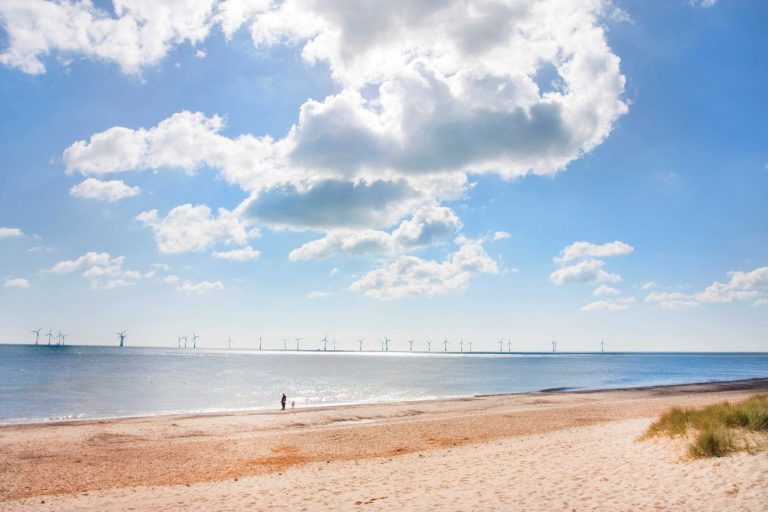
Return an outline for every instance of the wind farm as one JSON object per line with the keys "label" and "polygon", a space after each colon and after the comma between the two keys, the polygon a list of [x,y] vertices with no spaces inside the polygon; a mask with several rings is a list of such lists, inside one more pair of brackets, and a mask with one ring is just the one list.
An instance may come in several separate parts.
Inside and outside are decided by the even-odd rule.
{"label": "wind farm", "polygon": [[[318,352],[343,353],[353,352],[402,354],[407,353],[419,354],[432,353],[432,341],[410,338],[398,340],[385,336],[380,339],[380,349],[376,351],[365,350],[365,337],[355,338],[346,342],[337,340],[335,336],[331,338],[326,334],[319,338],[319,342],[317,346],[302,347],[301,343],[305,336],[294,336],[295,348],[288,349],[289,337],[283,337],[272,340],[265,340],[262,336],[254,337],[252,342],[245,341],[236,349],[245,351],[272,352],[276,351],[314,353]],[[440,344],[444,350],[435,354],[465,354],[469,355],[545,353],[570,353],[558,351],[559,343],[553,338],[549,343],[549,350],[529,350],[517,352],[512,352],[512,339],[505,340],[501,337],[497,342],[499,350],[487,350],[493,344],[489,340],[482,344],[486,349],[474,350],[475,342],[459,337],[455,350],[449,350],[450,342],[446,336]],[[188,335],[175,335],[175,342],[171,346],[180,349],[196,349],[201,348],[198,341],[203,337],[193,331]],[[48,338],[48,346],[62,346],[69,335],[61,332],[54,334],[52,328],[42,336]],[[126,329],[113,333],[117,338],[117,346],[121,348],[128,346],[126,342],[128,335]],[[225,345],[204,347],[208,349],[225,348],[229,350],[233,349],[234,338],[230,335],[225,338]],[[606,353],[606,341],[601,337],[597,351],[577,350],[572,353],[586,353],[595,352]],[[43,327],[29,330],[34,336],[33,344],[39,347]],[[160,347],[165,346],[161,344],[140,344],[136,346]],[[422,350],[417,349],[422,342]]]}

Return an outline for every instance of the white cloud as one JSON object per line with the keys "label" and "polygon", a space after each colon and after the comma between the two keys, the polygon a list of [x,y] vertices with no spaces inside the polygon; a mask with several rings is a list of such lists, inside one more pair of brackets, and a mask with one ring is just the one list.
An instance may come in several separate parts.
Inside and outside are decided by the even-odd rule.
{"label": "white cloud", "polygon": [[605,311],[616,311],[625,310],[629,307],[629,303],[625,302],[607,301],[597,301],[588,304],[582,307],[581,310],[586,312]]}
{"label": "white cloud", "polygon": [[92,288],[97,289],[112,289],[131,285],[142,278],[142,272],[122,269],[125,261],[125,256],[112,257],[108,252],[89,252],[73,260],[65,260],[57,263],[48,271],[52,273],[66,274],[82,270],[82,276],[89,281]]}
{"label": "white cloud", "polygon": [[495,261],[488,256],[480,242],[462,239],[458,250],[450,255],[442,262],[427,260],[412,256],[399,256],[393,261],[376,270],[370,272],[350,285],[349,289],[375,299],[392,299],[410,296],[424,296],[431,297],[466,288],[471,278],[478,273],[498,273],[499,269]]}
{"label": "white cloud", "polygon": [[582,311],[590,312],[599,311],[615,311],[626,310],[632,304],[636,302],[635,297],[627,296],[619,297],[612,299],[593,302],[586,305],[581,308]]}
{"label": "white cloud", "polygon": [[123,257],[119,257],[122,259],[113,259],[109,253],[104,252],[100,253],[93,252],[89,252],[74,260],[68,260],[59,262],[50,269],[50,272],[55,273],[70,273],[84,267],[105,266],[113,265],[118,263],[122,266]]}
{"label": "white cloud", "polygon": [[179,279],[178,276],[174,275],[169,275],[167,276],[166,276],[162,279],[163,283],[172,285],[178,283]]}
{"label": "white cloud", "polygon": [[241,249],[237,249],[223,252],[213,252],[214,257],[234,261],[242,262],[257,259],[259,258],[261,253],[257,250],[255,250],[249,246],[247,246]]}
{"label": "white cloud", "polygon": [[450,208],[433,206],[420,209],[408,220],[403,221],[392,233],[373,230],[352,231],[348,230],[337,230],[327,233],[325,237],[305,244],[289,253],[289,258],[293,261],[345,255],[357,255],[371,253],[397,253],[442,242],[452,238],[461,227],[461,222]]}
{"label": "white cloud", "polygon": [[[69,175],[77,171],[86,176],[96,176],[109,173],[145,169],[173,168],[191,172],[201,165],[224,166],[226,156],[220,153],[232,149],[233,142],[217,134],[223,127],[225,121],[219,116],[206,117],[202,114],[184,111],[175,114],[150,129],[141,128],[136,130],[123,127],[116,127],[94,134],[88,142],[80,140],[74,143],[64,151],[63,158]],[[246,156],[242,147],[235,157],[242,158]]]}
{"label": "white cloud", "polygon": [[209,281],[203,281],[198,283],[194,283],[187,281],[181,286],[177,287],[177,291],[189,295],[200,295],[215,290],[223,290],[225,285],[220,281],[211,282]]}
{"label": "white cloud", "polygon": [[695,301],[685,300],[673,300],[671,301],[665,301],[660,303],[661,307],[668,310],[677,310],[692,309],[700,306],[700,303]]}
{"label": "white cloud", "polygon": [[616,241],[600,245],[582,241],[577,241],[562,250],[560,256],[555,258],[555,263],[563,264],[574,259],[593,258],[603,258],[613,256],[630,254],[635,249],[624,242]]}
{"label": "white cloud", "polygon": [[696,300],[703,302],[718,302],[722,303],[731,302],[735,300],[750,300],[758,298],[763,290],[768,289],[768,267],[761,267],[748,272],[736,271],[728,272],[729,280],[727,283],[714,282],[702,292],[696,295]]}
{"label": "white cloud", "polygon": [[695,299],[701,302],[716,303],[728,303],[737,300],[748,300],[753,299],[759,296],[759,292],[755,290],[743,290],[735,289],[728,284],[716,282],[706,288],[703,292],[696,294]]}
{"label": "white cloud", "polygon": [[749,271],[732,271],[727,273],[729,280],[725,283],[715,281],[702,292],[691,294],[687,294],[679,292],[657,292],[649,294],[644,301],[659,303],[662,308],[674,310],[695,308],[704,303],[728,303],[736,301],[755,301],[752,305],[757,305],[764,299],[765,293],[768,289],[768,267],[762,267]]}
{"label": "white cloud", "polygon": [[509,239],[511,236],[511,234],[507,232],[503,231],[496,231],[493,236],[493,240],[496,241],[500,240]]}
{"label": "white cloud", "polygon": [[119,180],[102,181],[94,178],[88,178],[79,184],[74,186],[70,190],[70,194],[75,197],[99,200],[102,201],[115,202],[121,199],[138,195],[142,190],[138,187],[131,187],[126,185],[123,181]]}
{"label": "white cloud", "polygon": [[647,290],[655,288],[658,286],[656,282],[652,281],[648,281],[642,284],[641,283],[640,289],[643,290]]}
{"label": "white cloud", "polygon": [[195,56],[197,58],[204,58],[208,55],[207,54],[204,50],[198,49],[197,51],[196,49]]}
{"label": "white cloud", "polygon": [[332,277],[334,276],[340,271],[338,267],[333,267],[335,268],[332,268],[329,274],[331,278]]}
{"label": "white cloud", "polygon": [[307,294],[307,298],[312,299],[319,299],[328,297],[330,294],[329,292],[321,291],[313,291]]}
{"label": "white cloud", "polygon": [[336,257],[342,255],[357,255],[369,253],[383,253],[391,250],[391,235],[385,232],[372,230],[357,231],[337,230],[326,234],[323,238],[309,242],[289,252],[289,259],[295,261],[329,257]]}
{"label": "white cloud", "polygon": [[754,308],[755,307],[768,306],[768,299],[762,298],[757,300],[753,303]]}
{"label": "white cloud", "polygon": [[622,280],[619,275],[610,273],[603,270],[604,262],[600,260],[589,259],[573,265],[556,270],[550,276],[550,281],[555,284],[560,285],[568,283],[587,283],[618,282]]}
{"label": "white cloud", "polygon": [[717,0],[689,0],[691,6],[695,7],[699,7],[706,8],[714,6],[717,2]]}
{"label": "white cloud", "polygon": [[[490,0],[427,2],[396,0],[359,5],[339,1],[320,3],[311,0],[202,2],[193,4],[158,2],[123,2],[114,17],[89,6],[48,6],[56,14],[20,15],[33,9],[18,5],[6,10],[5,23],[11,27],[5,63],[42,73],[42,55],[65,51],[117,61],[129,73],[156,62],[176,44],[201,41],[217,25],[228,39],[242,26],[248,26],[254,44],[261,48],[282,45],[298,46],[306,62],[328,64],[339,91],[321,100],[308,100],[301,108],[294,125],[283,138],[274,139],[267,134],[222,136],[223,118],[181,111],[150,128],[113,127],[73,144],[63,153],[68,172],[94,176],[115,172],[167,168],[193,171],[202,167],[216,169],[224,180],[252,193],[242,212],[250,220],[271,226],[314,230],[388,228],[425,205],[458,198],[464,193],[468,174],[493,173],[509,179],[531,174],[553,175],[601,143],[610,133],[616,120],[627,111],[620,61],[607,44],[603,19],[615,15],[615,8],[604,1],[545,0],[531,4]],[[115,23],[133,24],[145,31],[153,52],[142,53],[144,40],[127,33],[120,56],[104,51],[105,41],[92,39],[91,30],[98,22],[109,36]],[[62,40],[43,37],[29,42],[17,34],[36,34],[52,16],[51,31]],[[68,46],[73,31],[83,39]],[[543,84],[542,74],[550,74],[553,80]],[[76,32],[67,23],[77,18]]]}
{"label": "white cloud", "polygon": [[144,211],[135,218],[153,230],[156,243],[160,252],[165,253],[179,253],[203,250],[215,243],[236,244],[245,244],[249,238],[247,224],[240,219],[237,213],[220,208],[215,216],[207,205],[197,205],[185,204],[176,207],[170,211],[166,217],[160,217],[157,210]]}
{"label": "white cloud", "polygon": [[141,68],[158,63],[172,47],[185,42],[196,43],[207,37],[210,30],[215,0],[165,0],[161,2],[149,0],[122,0],[114,2],[114,15],[93,5],[91,1],[72,2],[68,1],[51,2],[42,0],[7,0],[0,3],[0,21],[8,37],[7,47],[0,57],[0,63],[17,68],[28,74],[38,74],[46,72],[42,58],[50,54],[57,54],[62,57],[79,56],[114,62],[126,73],[137,73]]}
{"label": "white cloud", "polygon": [[0,239],[7,238],[23,236],[23,233],[19,228],[0,227]]}
{"label": "white cloud", "polygon": [[126,287],[135,285],[135,281],[127,281],[123,279],[113,279],[105,282],[101,287],[103,289],[109,290],[113,289]]}
{"label": "white cloud", "polygon": [[657,303],[664,309],[671,310],[677,310],[690,309],[700,306],[699,302],[695,301],[693,296],[679,292],[652,292],[643,301]]}
{"label": "white cloud", "polygon": [[733,271],[726,273],[730,278],[728,286],[733,289],[741,289],[746,290],[768,288],[768,267],[762,267],[748,272],[738,271]]}
{"label": "white cloud", "polygon": [[23,278],[5,278],[5,288],[29,288],[29,283],[27,279]]}
{"label": "white cloud", "polygon": [[691,299],[691,296],[680,292],[652,292],[643,300],[646,302],[661,302],[670,301],[687,300]]}
{"label": "white cloud", "polygon": [[41,253],[49,253],[53,250],[47,247],[39,246],[35,246],[28,249],[27,248],[27,252],[34,253],[40,252]]}
{"label": "white cloud", "polygon": [[599,297],[606,296],[617,295],[621,293],[618,289],[604,285],[600,285],[592,294]]}

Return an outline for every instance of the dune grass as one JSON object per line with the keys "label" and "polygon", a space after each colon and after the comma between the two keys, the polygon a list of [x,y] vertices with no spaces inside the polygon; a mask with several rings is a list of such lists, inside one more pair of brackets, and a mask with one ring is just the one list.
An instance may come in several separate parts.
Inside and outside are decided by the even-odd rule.
{"label": "dune grass", "polygon": [[754,396],[743,401],[734,403],[725,402],[698,409],[671,408],[649,427],[644,437],[664,436],[673,437],[684,437],[690,440],[688,451],[693,458],[703,457],[722,456],[734,451],[751,450],[759,446],[755,443],[755,435],[764,438],[768,431],[768,394]]}

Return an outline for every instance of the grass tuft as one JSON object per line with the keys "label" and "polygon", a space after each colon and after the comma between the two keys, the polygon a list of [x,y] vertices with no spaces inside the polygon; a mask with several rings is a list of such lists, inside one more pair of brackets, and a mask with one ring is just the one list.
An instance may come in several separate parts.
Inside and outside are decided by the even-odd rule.
{"label": "grass tuft", "polygon": [[697,432],[693,440],[689,446],[689,453],[693,458],[710,457],[718,457],[723,456],[735,450],[734,437],[729,429],[721,427],[706,427]]}
{"label": "grass tuft", "polygon": [[734,451],[741,450],[751,451],[755,449],[754,440],[750,441],[749,433],[768,434],[768,394],[762,394],[736,403],[724,402],[699,409],[673,408],[661,415],[659,419],[650,426],[643,437],[647,438],[656,436],[681,437],[692,439],[688,447],[691,457],[703,457],[722,456]]}

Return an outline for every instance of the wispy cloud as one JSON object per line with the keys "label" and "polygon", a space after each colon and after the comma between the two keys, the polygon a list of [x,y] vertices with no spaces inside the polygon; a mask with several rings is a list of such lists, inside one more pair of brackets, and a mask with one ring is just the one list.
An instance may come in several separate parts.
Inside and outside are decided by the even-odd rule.
{"label": "wispy cloud", "polygon": [[258,250],[255,250],[249,246],[243,247],[245,248],[221,252],[214,252],[213,255],[217,258],[240,262],[248,261],[258,259],[261,254]]}
{"label": "wispy cloud", "polygon": [[217,281],[213,282],[209,281],[202,281],[197,283],[193,283],[188,281],[176,288],[178,292],[188,295],[201,295],[216,290],[223,290],[225,287],[221,281]]}
{"label": "wispy cloud", "polygon": [[582,307],[581,310],[586,312],[607,311],[620,311],[628,309],[629,305],[635,302],[635,297],[622,297],[614,299],[592,302]]}
{"label": "wispy cloud", "polygon": [[24,278],[5,278],[5,288],[29,288],[29,281]]}

